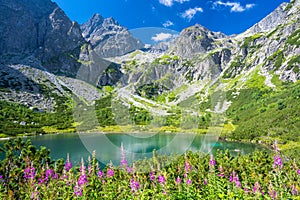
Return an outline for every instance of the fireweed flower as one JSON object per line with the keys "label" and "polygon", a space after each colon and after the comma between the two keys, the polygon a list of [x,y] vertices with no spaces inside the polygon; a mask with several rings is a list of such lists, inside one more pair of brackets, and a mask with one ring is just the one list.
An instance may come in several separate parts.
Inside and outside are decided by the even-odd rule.
{"label": "fireweed flower", "polygon": [[34,189],[36,190],[32,192],[30,198],[31,199],[37,199],[38,198],[38,194],[39,194],[37,190],[37,188]]}
{"label": "fireweed flower", "polygon": [[292,192],[291,190],[292,195],[297,195],[297,189],[294,184],[293,186],[292,184],[291,188]]}
{"label": "fireweed flower", "polygon": [[68,180],[68,175],[67,175],[65,170],[64,169],[63,174],[61,177],[62,180]]}
{"label": "fireweed flower", "polygon": [[155,179],[154,173],[152,172],[150,172],[149,177],[150,177],[150,181],[154,181]]}
{"label": "fireweed flower", "polygon": [[252,189],[253,194],[254,193],[256,193],[256,192],[261,190],[261,187],[259,183],[257,182],[256,181]]}
{"label": "fireweed flower", "polygon": [[139,182],[135,181],[135,187],[138,191],[139,187],[140,189]]}
{"label": "fireweed flower", "polygon": [[271,190],[273,191],[269,191],[269,196],[274,199],[277,197],[277,194],[275,190]]}
{"label": "fireweed flower", "polygon": [[35,178],[35,168],[31,166],[32,167],[28,167],[24,169],[24,176],[23,176],[25,180],[25,181],[32,180]]}
{"label": "fireweed flower", "polygon": [[53,174],[52,178],[54,179],[58,179],[59,177],[60,176],[56,173],[54,174]]}
{"label": "fireweed flower", "polygon": [[192,166],[190,165],[188,161],[184,161],[186,162],[184,164],[186,173],[190,173],[188,172],[192,170]]}
{"label": "fireweed flower", "polygon": [[127,167],[128,165],[128,161],[125,159],[120,161],[120,166],[123,167]]}
{"label": "fireweed flower", "polygon": [[132,194],[133,193],[137,191],[138,189],[139,191],[140,185],[139,187],[139,182],[134,180],[135,179],[131,179],[130,184]]}
{"label": "fireweed flower", "polygon": [[38,179],[38,184],[48,183],[47,182],[47,180],[45,176],[43,175],[42,177]]}
{"label": "fireweed flower", "polygon": [[244,191],[245,193],[249,193],[250,191],[248,188],[244,187]]}
{"label": "fireweed flower", "polygon": [[210,155],[210,158],[209,165],[213,167],[216,165],[216,159],[215,161],[213,155]]}
{"label": "fireweed flower", "polygon": [[64,168],[67,172],[71,170],[72,168],[72,161],[71,163],[68,159],[65,164]]}
{"label": "fireweed flower", "polygon": [[0,182],[4,182],[4,179],[2,175],[0,175]]}
{"label": "fireweed flower", "polygon": [[280,168],[283,166],[281,157],[279,156],[281,155],[275,155],[274,158],[274,162],[273,166],[275,169],[278,165]]}
{"label": "fireweed flower", "polygon": [[104,175],[104,174],[100,169],[97,173],[98,178],[102,178]]}
{"label": "fireweed flower", "polygon": [[82,188],[77,185],[74,187],[74,193],[77,197],[81,197],[82,195]]}
{"label": "fireweed flower", "polygon": [[158,180],[159,184],[164,184],[166,181],[165,177],[163,175],[159,175],[161,176],[158,176]]}
{"label": "fireweed flower", "polygon": [[300,169],[297,170],[298,175],[300,175]]}
{"label": "fireweed flower", "polygon": [[234,177],[233,178],[234,183],[235,182],[239,181],[239,179],[237,175]]}
{"label": "fireweed flower", "polygon": [[47,169],[45,173],[47,180],[49,177],[53,177],[54,174],[54,170],[50,169]]}
{"label": "fireweed flower", "polygon": [[187,185],[191,185],[192,183],[191,179],[187,179],[186,182]]}
{"label": "fireweed flower", "polygon": [[237,181],[235,182],[237,187],[241,188],[242,186],[240,182],[241,181]]}
{"label": "fireweed flower", "polygon": [[80,170],[81,173],[85,173],[86,169],[86,166],[85,168],[83,161],[82,163],[79,170]]}
{"label": "fireweed flower", "polygon": [[207,179],[204,179],[203,184],[205,185],[209,184],[208,183]]}
{"label": "fireweed flower", "polygon": [[81,174],[78,180],[78,185],[81,186],[87,183],[88,183],[87,177],[86,174]]}
{"label": "fireweed flower", "polygon": [[70,162],[69,155],[68,153],[67,156],[67,157],[64,168],[67,172],[71,169],[72,169],[72,162]]}
{"label": "fireweed flower", "polygon": [[86,172],[86,168],[84,164],[83,160],[82,158],[80,169],[80,175],[78,181],[78,186],[84,185],[84,184],[88,183]]}
{"label": "fireweed flower", "polygon": [[176,181],[177,184],[180,184],[181,182],[181,178],[178,176],[175,181]]}
{"label": "fireweed flower", "polygon": [[[55,175],[54,177],[55,173],[54,175],[54,170],[48,168],[48,170],[47,168],[45,172],[45,176],[46,177],[42,176],[43,180],[43,182],[47,183],[51,177],[52,178],[55,179]],[[56,178],[57,180],[58,176],[56,173],[57,178]]]}
{"label": "fireweed flower", "polygon": [[109,168],[108,170],[107,168],[107,178],[113,177],[114,175],[114,170]]}
{"label": "fireweed flower", "polygon": [[241,188],[241,184],[239,180],[238,176],[234,170],[233,172],[229,179],[230,182],[234,182],[235,183],[237,187]]}
{"label": "fireweed flower", "polygon": [[127,167],[126,169],[128,174],[132,173],[133,171],[133,167]]}
{"label": "fireweed flower", "polygon": [[32,191],[30,198],[31,199],[35,199],[37,195],[37,193],[33,192]]}
{"label": "fireweed flower", "polygon": [[221,177],[225,177],[224,171],[222,166],[219,166],[219,170],[218,168],[219,171],[218,176]]}
{"label": "fireweed flower", "polygon": [[89,175],[93,174],[93,169],[91,165],[88,165],[88,173]]}
{"label": "fireweed flower", "polygon": [[128,162],[125,158],[125,152],[124,148],[123,143],[121,143],[120,152],[120,159],[121,157],[120,161],[120,165],[121,167],[125,167],[125,169],[128,165]]}
{"label": "fireweed flower", "polygon": [[[88,168],[87,166],[88,170],[88,175],[90,175],[90,176],[94,174],[94,169],[92,165],[92,161],[89,155],[88,160]],[[92,154],[93,157],[93,161],[95,157],[95,151],[93,151],[93,156]]]}
{"label": "fireweed flower", "polygon": [[66,170],[64,168],[62,176],[59,178],[65,182],[66,186],[69,186],[70,184],[70,182],[68,174]]}

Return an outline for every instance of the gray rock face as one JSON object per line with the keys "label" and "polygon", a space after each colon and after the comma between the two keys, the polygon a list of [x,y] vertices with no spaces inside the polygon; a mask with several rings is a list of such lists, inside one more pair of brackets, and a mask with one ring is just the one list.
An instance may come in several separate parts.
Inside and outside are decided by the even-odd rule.
{"label": "gray rock face", "polygon": [[198,24],[196,25],[183,30],[180,35],[175,44],[174,49],[175,54],[176,54],[183,57],[190,57],[194,55],[196,53],[205,53],[212,50],[219,47],[218,46],[215,42],[218,39],[224,38],[227,36],[223,34],[210,31],[206,28]]}
{"label": "gray rock face", "polygon": [[91,19],[81,26],[82,31],[83,33],[83,37],[93,46],[93,50],[97,52],[100,56],[107,57],[111,57],[123,55],[132,51],[143,48],[143,45],[141,41],[134,38],[128,30],[124,27],[120,25],[112,18],[103,18],[100,14],[95,14]]}
{"label": "gray rock face", "polygon": [[76,71],[75,64],[70,57],[71,53],[74,57],[78,57],[80,51],[80,47],[84,42],[79,25],[75,22],[71,22],[62,10],[54,3],[49,0],[39,1],[41,0],[16,0],[12,1],[8,0],[0,0],[0,47],[1,45],[0,52],[2,62],[6,62],[10,59],[12,55],[21,55],[25,57],[33,54],[42,61],[49,70],[54,72],[68,70],[72,73]]}
{"label": "gray rock face", "polygon": [[230,62],[232,53],[230,49],[234,46],[232,43],[231,38],[222,33],[218,32],[213,32],[202,26],[197,24],[197,25],[188,28],[183,30],[175,41],[169,43],[167,50],[161,52],[163,53],[178,56],[182,59],[181,61],[172,63],[172,68],[184,77],[190,81],[194,80],[213,79],[218,77],[221,73],[227,64]]}
{"label": "gray rock face", "polygon": [[286,19],[287,15],[287,12],[284,12],[285,8],[289,4],[285,2],[280,5],[280,6],[267,16],[259,22],[250,28],[248,31],[254,34],[257,33],[262,32],[266,32],[271,30],[278,26],[280,24],[284,23]]}

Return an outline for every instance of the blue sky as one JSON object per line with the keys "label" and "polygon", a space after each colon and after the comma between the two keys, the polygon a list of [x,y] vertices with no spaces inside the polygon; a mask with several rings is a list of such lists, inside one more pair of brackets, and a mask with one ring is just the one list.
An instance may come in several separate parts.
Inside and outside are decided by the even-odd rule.
{"label": "blue sky", "polygon": [[213,31],[220,31],[228,35],[241,33],[263,18],[283,2],[290,2],[287,0],[51,0],[58,4],[72,20],[83,23],[89,19],[94,13],[98,13],[105,17],[113,17],[122,25],[129,29],[133,29],[147,27],[156,27],[167,28],[179,32],[183,29],[193,25],[197,23],[202,25]]}

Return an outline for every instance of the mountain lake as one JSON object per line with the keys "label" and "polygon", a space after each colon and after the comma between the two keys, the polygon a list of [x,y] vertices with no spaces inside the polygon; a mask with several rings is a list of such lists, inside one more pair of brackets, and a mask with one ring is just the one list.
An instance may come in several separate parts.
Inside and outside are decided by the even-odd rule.
{"label": "mountain lake", "polygon": [[[68,153],[71,160],[74,164],[78,164],[82,158],[87,161],[89,156],[91,156],[93,151],[96,150],[96,159],[105,165],[111,161],[115,165],[119,164],[121,152],[121,145],[123,145],[125,157],[130,163],[135,160],[153,157],[153,150],[162,155],[179,154],[177,155],[184,154],[185,152],[190,150],[194,152],[198,151],[215,154],[217,150],[224,150],[228,149],[232,155],[243,154],[247,154],[257,150],[263,150],[267,148],[255,144],[235,142],[221,141],[216,138],[218,137],[210,137],[206,135],[202,135],[181,133],[163,134],[165,133],[153,134],[147,133],[125,134],[119,134],[85,133],[83,134],[74,133],[70,134],[54,134],[26,137],[22,139],[30,139],[33,145],[37,147],[44,146],[51,150],[50,155],[52,159],[66,158]],[[5,140],[0,141],[0,147],[4,144]]]}

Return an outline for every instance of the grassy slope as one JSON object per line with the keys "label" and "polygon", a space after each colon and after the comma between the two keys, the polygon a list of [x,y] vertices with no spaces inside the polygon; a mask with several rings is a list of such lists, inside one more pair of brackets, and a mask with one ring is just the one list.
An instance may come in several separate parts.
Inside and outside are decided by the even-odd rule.
{"label": "grassy slope", "polygon": [[[23,105],[15,103],[0,101],[0,137],[19,136],[25,134],[39,134],[55,132],[74,132],[75,130],[73,126],[72,111],[68,104],[69,100],[68,98],[55,95],[57,105],[54,112],[50,113],[46,112],[36,112]],[[26,125],[21,125],[20,122],[26,122]]]}
{"label": "grassy slope", "polygon": [[300,151],[300,106],[299,102],[300,94],[300,85],[299,81],[295,83],[284,83],[279,81],[275,76],[271,81],[277,86],[277,90],[273,90],[262,85],[258,84],[259,80],[255,81],[251,80],[247,83],[248,88],[238,91],[241,93],[235,98],[230,94],[234,91],[228,91],[227,98],[233,103],[227,111],[227,114],[232,123],[236,125],[236,128],[229,137],[240,140],[260,140],[270,144],[272,140],[278,140],[282,148],[288,152]]}

